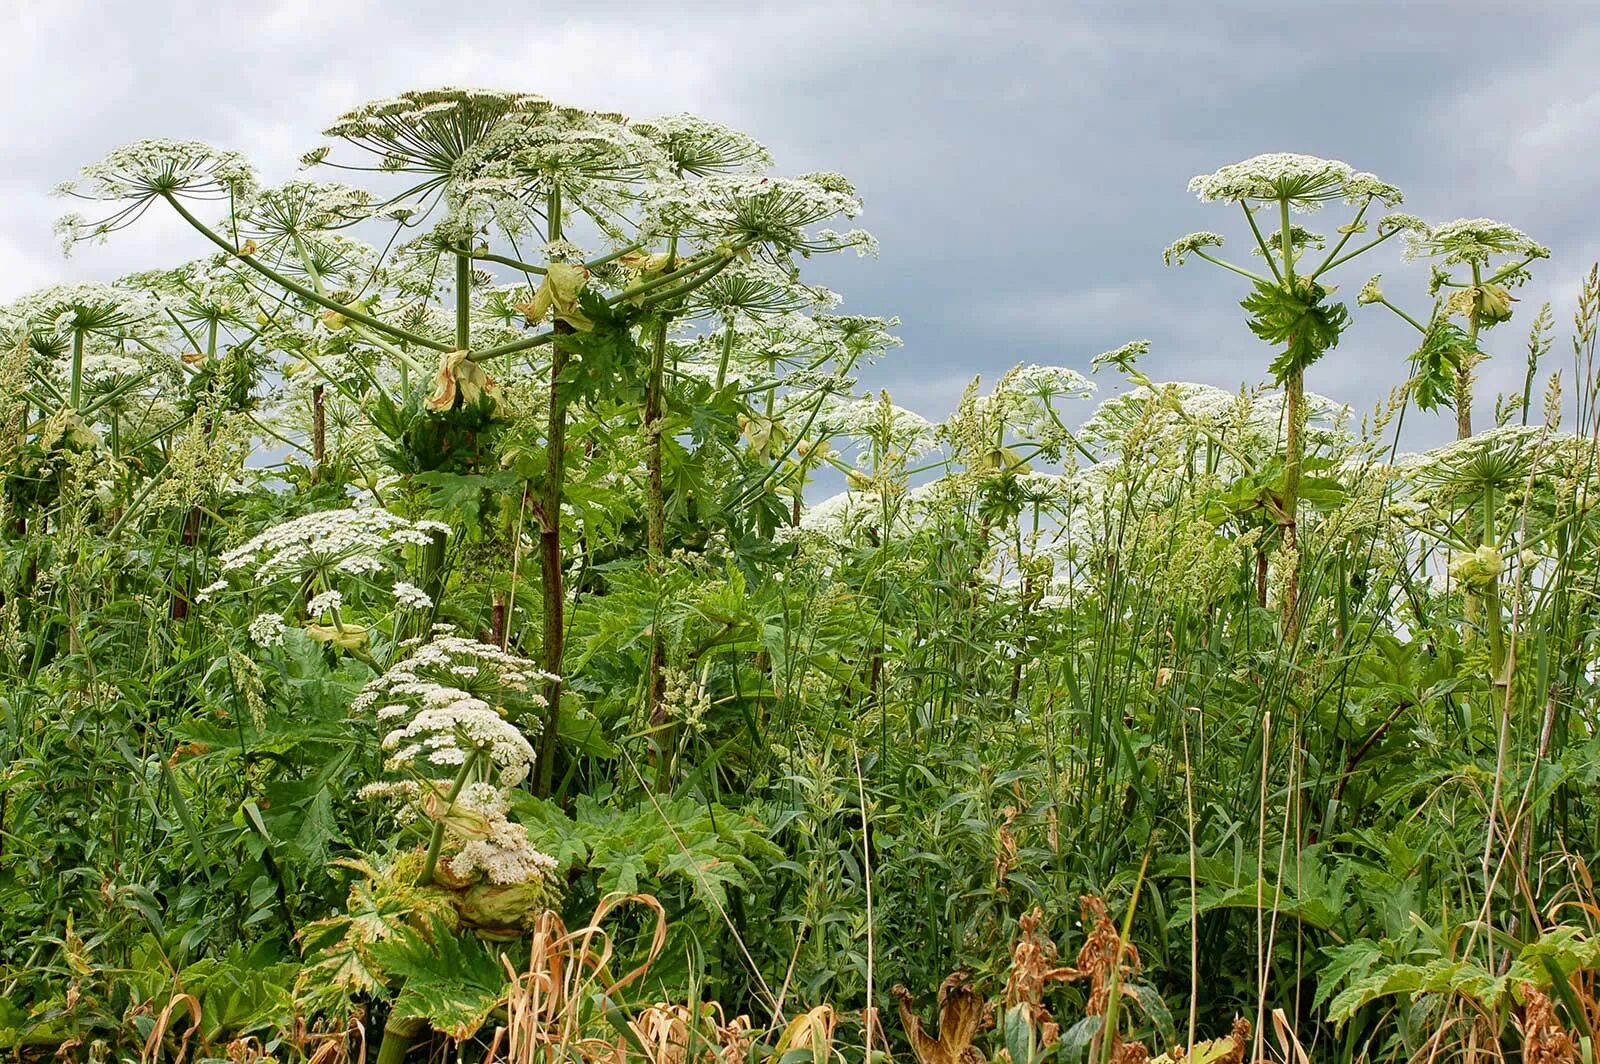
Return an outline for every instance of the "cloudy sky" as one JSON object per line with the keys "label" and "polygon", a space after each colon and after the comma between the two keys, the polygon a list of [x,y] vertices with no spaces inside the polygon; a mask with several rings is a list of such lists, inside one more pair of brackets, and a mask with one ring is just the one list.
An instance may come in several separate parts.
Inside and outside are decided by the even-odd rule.
{"label": "cloudy sky", "polygon": [[[858,2],[582,4],[355,0],[0,2],[8,54],[0,80],[0,301],[66,277],[104,278],[204,253],[199,238],[156,212],[110,244],[62,258],[49,226],[64,207],[48,190],[117,143],[152,136],[195,138],[246,152],[272,181],[289,176],[328,120],[353,104],[404,89],[455,83],[517,89],[641,116],[687,110],[742,128],[770,145],[782,170],[834,169],[851,176],[868,204],[861,222],[882,240],[881,259],[828,263],[819,272],[854,312],[900,316],[905,348],[862,381],[931,416],[946,413],[969,378],[1027,360],[1086,368],[1093,354],[1134,338],[1152,339],[1151,375],[1231,386],[1261,378],[1269,356],[1243,326],[1238,279],[1201,263],[1164,269],[1161,247],[1191,229],[1218,229],[1238,241],[1237,213],[1198,202],[1184,189],[1190,176],[1263,151],[1297,151],[1343,159],[1404,188],[1407,209],[1433,221],[1486,214],[1518,226],[1554,249],[1510,324],[1494,331],[1482,393],[1520,389],[1523,336],[1538,304],[1551,299],[1564,329],[1579,278],[1600,252],[1600,62],[1600,8],[1593,3],[1169,3]],[[1378,308],[1359,308],[1342,347],[1312,369],[1311,388],[1366,408],[1401,379],[1414,338]],[[1423,278],[1384,248],[1337,278],[1347,296],[1380,269],[1390,297],[1427,313]],[[1444,422],[1416,425],[1412,444],[1443,438]]]}

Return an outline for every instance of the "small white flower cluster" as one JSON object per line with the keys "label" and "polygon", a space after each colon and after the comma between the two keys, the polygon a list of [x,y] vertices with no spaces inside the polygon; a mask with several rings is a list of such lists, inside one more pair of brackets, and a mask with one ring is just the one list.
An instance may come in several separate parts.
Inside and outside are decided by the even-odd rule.
{"label": "small white flower cluster", "polygon": [[1163,261],[1166,266],[1183,265],[1189,255],[1198,253],[1205,247],[1222,247],[1225,241],[1222,235],[1209,231],[1197,231],[1186,235],[1175,241],[1163,251]]}
{"label": "small white flower cluster", "polygon": [[465,675],[476,679],[469,689],[475,694],[497,697],[516,697],[535,705],[544,705],[544,699],[533,688],[554,678],[533,662],[490,644],[443,632],[430,641],[416,647],[409,656],[369,683],[351,708],[359,712],[372,708],[378,700],[400,694],[405,685],[434,681],[458,684]]}
{"label": "small white flower cluster", "polygon": [[633,130],[652,141],[666,155],[670,168],[679,173],[699,176],[740,171],[755,171],[771,163],[771,156],[766,148],[745,134],[726,126],[691,115],[677,113],[632,123]]}
{"label": "small white flower cluster", "polygon": [[533,750],[521,731],[506,720],[490,703],[515,702],[534,707],[544,707],[546,699],[533,688],[551,677],[532,662],[490,644],[446,634],[413,649],[412,654],[369,683],[351,704],[353,713],[374,712],[379,721],[392,726],[382,741],[393,768],[417,761],[436,766],[460,765],[471,748],[481,749],[498,768],[501,785],[512,786],[525,776],[533,759]]}
{"label": "small white flower cluster", "polygon": [[987,452],[996,442],[1018,435],[1037,442],[1060,442],[1064,437],[1065,429],[1056,408],[1056,401],[1087,398],[1095,392],[1094,384],[1077,372],[1064,367],[1025,364],[1015,366],[999,378],[990,394],[980,396],[971,391],[954,414],[944,423],[943,432],[967,458]]}
{"label": "small white flower cluster", "polygon": [[241,153],[217,149],[197,140],[145,139],[112,149],[101,161],[82,167],[83,182],[68,182],[56,187],[57,194],[102,200],[140,199],[163,193],[178,195],[232,194],[238,197],[249,193],[255,186],[255,171]]}
{"label": "small white flower cluster", "polygon": [[[397,769],[420,762],[436,767],[464,764],[470,751],[476,749],[498,769],[498,779],[502,786],[513,786],[526,777],[534,759],[532,747],[521,731],[501,717],[488,703],[456,689],[424,682],[397,693],[437,707],[417,710],[407,723],[388,732],[381,741],[391,768]],[[386,710],[408,708],[398,704],[379,709],[380,719]]]}
{"label": "small white flower cluster", "polygon": [[1430,226],[1422,219],[1414,215],[1396,212],[1386,215],[1378,220],[1377,229],[1380,235],[1386,236],[1395,232],[1402,232],[1425,235],[1431,232]]}
{"label": "small white flower cluster", "polygon": [[[1026,364],[1011,373],[1011,385],[1019,392],[1041,398],[1086,398],[1096,391],[1095,384],[1076,370],[1067,367]],[[1136,341],[1123,348],[1139,347],[1141,352],[1149,349],[1149,341]]]}
{"label": "small white flower cluster", "polygon": [[509,800],[505,791],[485,781],[474,781],[464,786],[458,795],[455,804],[462,809],[488,817],[503,815],[509,810]]}
{"label": "small white flower cluster", "polygon": [[294,179],[275,187],[259,190],[239,209],[238,216],[244,230],[268,241],[346,227],[369,217],[373,210],[374,198],[369,191],[341,183]]}
{"label": "small white flower cluster", "polygon": [[286,629],[284,618],[279,613],[262,613],[253,619],[248,626],[247,631],[250,640],[260,647],[269,648],[281,645],[284,641]]}
{"label": "small white flower cluster", "polygon": [[446,834],[457,851],[449,858],[448,869],[453,876],[465,880],[481,872],[489,882],[503,887],[554,877],[559,869],[557,860],[533,846],[527,830],[521,825],[507,819],[502,807],[478,812],[483,820],[482,825],[474,825],[469,835],[447,821]]}
{"label": "small white flower cluster", "polygon": [[909,536],[925,525],[925,520],[940,515],[937,503],[948,503],[950,499],[929,490],[929,484],[890,498],[888,509],[889,530],[886,536],[884,529],[884,497],[880,492],[869,490],[846,490],[804,509],[797,529],[780,530],[785,538],[826,542],[832,546],[848,547],[871,542],[880,543],[889,538]]}
{"label": "small white flower cluster", "polygon": [[162,311],[168,311],[184,321],[201,323],[213,320],[237,319],[246,311],[257,306],[254,294],[241,278],[239,266],[226,255],[219,254],[188,262],[171,269],[143,272],[123,279],[122,284],[137,287],[151,295]]}
{"label": "small white flower cluster", "polygon": [[430,596],[420,588],[408,582],[402,581],[395,581],[392,590],[396,603],[405,608],[417,610],[425,610],[433,607],[433,602]]}
{"label": "small white flower cluster", "polygon": [[131,288],[97,282],[65,282],[25,295],[9,308],[6,316],[30,329],[45,329],[64,334],[76,331],[105,334],[126,330],[146,322],[157,312],[156,304],[147,294]]}
{"label": "small white flower cluster", "polygon": [[306,607],[308,614],[313,617],[319,617],[325,613],[339,610],[343,604],[343,594],[336,590],[329,589],[319,593],[310,599]]}
{"label": "small white flower cluster", "polygon": [[1306,212],[1316,210],[1323,202],[1342,199],[1351,204],[1374,198],[1392,207],[1402,199],[1399,190],[1368,173],[1358,173],[1346,163],[1295,153],[1268,153],[1222,167],[1213,173],[1194,177],[1187,187],[1203,201],[1287,201],[1291,208]]}
{"label": "small white flower cluster", "polygon": [[1136,363],[1141,358],[1150,352],[1151,341],[1145,339],[1132,341],[1097,355],[1090,361],[1095,372],[1106,366],[1113,366],[1123,372],[1128,372]]}
{"label": "small white flower cluster", "polygon": [[873,441],[885,449],[907,458],[918,457],[932,451],[936,442],[935,425],[915,412],[874,397],[856,399],[829,396],[818,415],[814,428],[827,436],[842,435],[861,441]]}
{"label": "small white flower cluster", "polygon": [[1485,266],[1492,256],[1499,255],[1521,258],[1540,258],[1549,256],[1549,250],[1512,226],[1487,218],[1461,218],[1427,229],[1407,234],[1407,254],[1409,258],[1438,257],[1447,265],[1476,263]]}
{"label": "small white flower cluster", "polygon": [[793,265],[754,260],[748,263],[735,263],[694,291],[691,298],[694,306],[727,318],[742,315],[769,321],[778,320],[792,324],[792,318],[804,318],[794,312],[806,309],[828,309],[838,304],[839,297],[824,287],[804,284]]}
{"label": "small white flower cluster", "polygon": [[[1152,382],[1104,401],[1079,430],[1083,439],[1109,450],[1121,450],[1136,441],[1142,451],[1176,454],[1187,450],[1176,445],[1209,434],[1239,450],[1267,455],[1279,449],[1286,429],[1283,394],[1276,392],[1262,394],[1232,392],[1195,382]],[[1315,446],[1334,446],[1342,437],[1341,426],[1349,414],[1348,406],[1314,393],[1306,393],[1308,442]]]}
{"label": "small white flower cluster", "polygon": [[253,168],[240,153],[218,150],[198,141],[150,139],[115,148],[99,162],[82,167],[82,180],[62,183],[55,190],[56,194],[90,200],[118,202],[125,204],[105,217],[92,221],[75,212],[60,218],[54,227],[68,252],[75,243],[87,240],[102,241],[109,235],[136,220],[150,201],[159,196],[206,199],[245,198],[254,190],[256,179]]}
{"label": "small white flower cluster", "polygon": [[1464,439],[1456,440],[1418,455],[1399,455],[1395,467],[1418,491],[1424,500],[1446,500],[1458,497],[1479,498],[1485,487],[1507,490],[1523,487],[1531,473],[1551,471],[1567,450],[1572,437],[1558,435],[1543,426],[1510,424],[1491,428]]}
{"label": "small white flower cluster", "polygon": [[661,182],[648,190],[645,197],[646,230],[657,232],[676,231],[709,244],[745,240],[778,250],[827,251],[862,244],[865,233],[808,235],[806,228],[833,217],[855,218],[863,207],[847,184],[830,180],[834,175],[787,178],[761,177],[753,175],[717,175],[693,182]]}
{"label": "small white flower cluster", "polygon": [[[436,89],[408,91],[394,97],[370,101],[344,114],[324,131],[325,135],[345,139],[384,156],[387,169],[399,169],[409,163],[423,165],[440,161],[440,155],[431,148],[471,146],[471,132],[480,135],[507,114],[547,111],[553,106],[549,100],[536,94],[468,88],[444,87]],[[312,153],[305,162],[321,161],[322,154]]]}
{"label": "small white flower cluster", "polygon": [[852,490],[838,493],[804,508],[798,526],[801,531],[837,543],[853,541],[864,531],[875,531],[882,525],[883,503],[880,493]]}
{"label": "small white flower cluster", "polygon": [[[556,876],[559,869],[555,859],[534,847],[526,829],[508,819],[509,801],[505,790],[481,779],[463,787],[448,811],[441,818],[447,843],[444,869],[457,880],[467,881],[479,874],[497,886],[508,886]],[[450,786],[448,779],[423,780],[374,781],[359,788],[358,797],[390,804],[399,823],[413,823],[426,808],[437,808]]]}
{"label": "small white flower cluster", "polygon": [[347,574],[366,575],[385,569],[402,545],[429,545],[434,533],[449,533],[449,525],[433,520],[412,521],[376,507],[353,507],[348,509],[319,511],[273,526],[221,556],[220,567],[225,574],[247,569],[258,583],[298,577],[319,570],[336,570]]}
{"label": "small white flower cluster", "polygon": [[[120,350],[85,348],[81,364],[81,377],[86,384],[96,385],[135,380],[149,370],[145,362]],[[64,383],[70,379],[72,368],[72,357],[70,352],[65,352],[51,362],[47,371],[53,380]]]}

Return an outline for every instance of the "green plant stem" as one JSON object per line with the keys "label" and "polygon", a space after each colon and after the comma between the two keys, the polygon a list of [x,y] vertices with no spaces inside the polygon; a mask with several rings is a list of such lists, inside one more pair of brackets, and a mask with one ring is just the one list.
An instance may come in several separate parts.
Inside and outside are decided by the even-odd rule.
{"label": "green plant stem", "polygon": [[[643,417],[648,477],[646,510],[647,565],[658,577],[663,573],[665,554],[665,512],[662,438],[664,410],[663,398],[667,339],[670,326],[670,315],[663,313],[658,323],[653,338]],[[671,743],[661,740],[658,730],[666,725],[664,709],[665,681],[665,643],[659,622],[652,625],[646,681],[647,716],[653,733],[659,735],[655,744],[658,789],[665,790],[671,770]],[[669,241],[666,268],[671,271],[677,247],[677,237],[675,233]]]}
{"label": "green plant stem", "polygon": [[1310,275],[1313,280],[1332,267],[1341,252],[1361,226],[1362,220],[1373,199],[1369,196],[1363,203],[1352,220],[1323,261]]}
{"label": "green plant stem", "polygon": [[1272,272],[1274,280],[1282,283],[1282,277],[1272,252],[1255,220],[1253,212],[1246,200],[1241,199],[1239,203],[1250,227],[1259,249]]}
{"label": "green plant stem", "polygon": [[475,748],[469,751],[444,798],[445,810],[433,825],[423,868],[417,880],[419,887],[433,884],[438,861],[442,848],[445,831],[443,817],[457,798],[469,779],[481,754],[480,750]]}
{"label": "green plant stem", "polygon": [[[1498,706],[1502,700],[1494,696],[1495,685],[1499,682],[1505,661],[1504,634],[1501,600],[1499,590],[1499,577],[1495,576],[1488,583],[1483,594],[1484,619],[1490,646],[1490,695]],[[1484,488],[1481,543],[1485,548],[1496,549],[1495,519],[1496,493],[1493,484],[1486,484]]]}
{"label": "green plant stem", "polygon": [[720,392],[725,385],[727,373],[729,367],[735,336],[731,314],[724,319],[722,341],[715,385],[715,390]]}
{"label": "green plant stem", "polygon": [[76,411],[80,401],[85,335],[83,329],[73,329],[71,381],[68,401],[71,408]]}
{"label": "green plant stem", "polygon": [[1391,302],[1386,297],[1378,301],[1425,336],[1428,328],[1402,309]]}
{"label": "green plant stem", "polygon": [[1206,261],[1235,273],[1257,283],[1264,284],[1270,284],[1269,279],[1219,258],[1208,254],[1204,250],[1195,249],[1193,254]]}
{"label": "green plant stem", "polygon": [[470,345],[470,298],[472,267],[472,259],[466,255],[457,255],[455,284],[456,308],[455,337],[457,351],[469,350]]}
{"label": "green plant stem", "polygon": [[[1297,364],[1291,367],[1286,383],[1285,415],[1286,419],[1284,476],[1279,520],[1281,549],[1286,559],[1287,571],[1282,574],[1282,594],[1280,604],[1281,626],[1286,644],[1293,644],[1298,633],[1298,592],[1299,572],[1297,519],[1304,450],[1305,399],[1304,394],[1304,367]],[[1280,201],[1281,232],[1280,239],[1286,289],[1293,295],[1296,285],[1288,200]]]}
{"label": "green plant stem", "polygon": [[[557,752],[564,657],[565,594],[561,535],[567,395],[566,385],[561,379],[566,366],[567,352],[559,337],[573,330],[568,322],[556,320],[551,335],[557,339],[552,346],[549,374],[545,475],[539,505],[539,553],[542,599],[542,666],[549,676],[544,693],[547,700],[546,718],[539,739],[534,779],[535,794],[548,797],[554,780],[554,760]],[[547,205],[547,240],[553,243],[561,238],[561,191],[557,184],[549,193]]]}
{"label": "green plant stem", "polygon": [[397,1017],[391,1014],[384,1025],[376,1064],[401,1064],[417,1035],[423,1028],[423,1020],[415,1017]]}

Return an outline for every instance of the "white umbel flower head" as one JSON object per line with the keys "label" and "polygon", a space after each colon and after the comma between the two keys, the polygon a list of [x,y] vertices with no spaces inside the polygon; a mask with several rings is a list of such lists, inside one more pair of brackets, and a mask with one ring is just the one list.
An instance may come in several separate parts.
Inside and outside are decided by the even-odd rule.
{"label": "white umbel flower head", "polygon": [[269,648],[281,645],[285,637],[286,625],[282,615],[275,613],[263,613],[254,618],[250,623],[247,630],[250,640],[260,647]]}
{"label": "white umbel flower head", "polygon": [[758,170],[772,162],[766,147],[741,132],[695,116],[679,113],[633,122],[632,129],[656,144],[666,157],[672,170],[678,173],[696,176]]}
{"label": "white umbel flower head", "polygon": [[497,811],[463,819],[461,823],[447,822],[446,833],[456,851],[448,860],[448,870],[458,879],[469,880],[479,873],[496,886],[507,886],[554,878],[558,870],[557,860],[533,846],[526,828],[507,819],[503,812]]}
{"label": "white umbel flower head", "polygon": [[[384,169],[442,175],[451,174],[460,158],[480,142],[507,115],[548,111],[553,105],[549,100],[537,94],[451,87],[409,91],[394,97],[369,101],[340,116],[325,132],[379,156]],[[308,154],[306,163],[321,162],[327,152]]]}
{"label": "white umbel flower head", "polygon": [[433,604],[431,597],[419,587],[404,581],[395,581],[392,590],[397,605],[407,609],[422,610],[431,608]]}
{"label": "white umbel flower head", "polygon": [[334,569],[347,573],[367,574],[386,568],[395,561],[404,545],[427,545],[435,531],[448,531],[448,526],[436,521],[412,521],[378,508],[356,507],[339,510],[319,511],[276,525],[222,555],[219,565],[224,574],[248,569],[255,580],[262,583],[300,576],[312,571]]}
{"label": "white umbel flower head", "polygon": [[934,447],[936,438],[935,426],[916,412],[890,403],[881,398],[853,399],[829,396],[817,417],[815,427],[825,434],[849,436],[858,440],[871,440],[908,458],[918,457],[929,452]]}
{"label": "white umbel flower head", "polygon": [[343,604],[343,595],[338,590],[326,590],[314,596],[307,604],[307,613],[314,617],[318,617],[327,612],[339,610]]}
{"label": "white umbel flower head", "polygon": [[854,232],[845,235],[808,232],[809,227],[833,218],[855,218],[863,206],[848,183],[835,174],[813,174],[795,178],[760,177],[752,175],[720,175],[693,182],[662,182],[648,191],[645,206],[648,230],[663,232],[677,231],[708,244],[746,242],[776,251],[825,252],[863,243],[866,234]]}
{"label": "white umbel flower head", "polygon": [[1356,202],[1374,198],[1392,207],[1402,199],[1399,190],[1368,173],[1358,173],[1345,162],[1296,153],[1268,153],[1225,166],[1210,174],[1196,175],[1187,186],[1204,202],[1286,201],[1292,209],[1304,212],[1315,211],[1325,202],[1339,200]]}
{"label": "white umbel flower head", "polygon": [[10,314],[34,328],[52,330],[63,334],[76,331],[87,333],[111,334],[131,329],[147,322],[156,312],[156,304],[144,293],[130,288],[97,282],[67,282],[48,287],[25,296],[10,308]]}
{"label": "white umbel flower head", "polygon": [[269,242],[287,237],[302,236],[350,226],[373,214],[373,197],[371,192],[340,183],[294,179],[276,187],[259,190],[239,211],[239,220],[243,231]]}
{"label": "white umbel flower head", "polygon": [[496,767],[501,786],[512,786],[526,777],[535,756],[524,734],[486,703],[454,689],[429,685],[427,689],[415,692],[430,707],[419,710],[404,725],[389,732],[381,742],[392,768],[411,766],[434,769],[462,765],[474,749]]}
{"label": "white umbel flower head", "polygon": [[[462,764],[475,749],[495,767],[500,786],[511,786],[525,777],[534,755],[522,728],[537,733],[538,717],[529,711],[544,707],[547,701],[534,687],[552,678],[530,661],[486,643],[446,634],[415,648],[409,656],[369,683],[350,706],[354,713],[373,712],[379,722],[390,729],[382,740],[392,768],[414,766],[424,770]],[[508,714],[523,723],[521,727],[510,722]]]}
{"label": "white umbel flower head", "polygon": [[56,228],[67,248],[82,240],[99,240],[137,220],[152,201],[161,196],[206,200],[248,197],[257,184],[254,170],[240,153],[218,149],[194,140],[147,139],[114,149],[101,160],[81,168],[82,179],[57,185],[56,194],[89,200],[119,202],[125,205],[108,216],[92,222],[75,213],[59,219]]}
{"label": "white umbel flower head", "polygon": [[1198,253],[1206,247],[1222,247],[1225,239],[1219,234],[1208,231],[1198,231],[1187,234],[1171,244],[1163,251],[1163,260],[1165,265],[1183,265],[1189,255]]}
{"label": "white umbel flower head", "polygon": [[1106,366],[1113,366],[1124,373],[1130,371],[1139,359],[1147,355],[1151,346],[1151,341],[1147,339],[1131,341],[1116,348],[1099,354],[1090,361],[1095,371]]}
{"label": "white umbel flower head", "polygon": [[146,139],[113,149],[101,161],[83,166],[81,181],[64,183],[56,188],[59,194],[101,200],[136,200],[164,194],[216,198],[245,195],[255,187],[255,171],[241,153],[217,149],[202,142],[189,140]]}
{"label": "white umbel flower head", "polygon": [[1494,255],[1521,258],[1541,258],[1549,256],[1549,250],[1512,226],[1487,218],[1461,218],[1407,235],[1407,253],[1410,258],[1435,257],[1447,265],[1476,263],[1485,266]]}

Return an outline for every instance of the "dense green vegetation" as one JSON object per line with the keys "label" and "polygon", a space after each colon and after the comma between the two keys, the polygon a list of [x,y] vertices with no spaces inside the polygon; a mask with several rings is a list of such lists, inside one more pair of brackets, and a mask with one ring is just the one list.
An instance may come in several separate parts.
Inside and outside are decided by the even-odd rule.
{"label": "dense green vegetation", "polygon": [[[58,284],[1,311],[5,477],[0,526],[0,1045],[26,1058],[114,1059],[772,1061],[895,1056],[928,1064],[1286,1060],[1593,1059],[1597,822],[1598,275],[1581,283],[1568,348],[1550,308],[1518,315],[1528,341],[1506,340],[1516,291],[1546,250],[1501,222],[1397,215],[1400,191],[1344,164],[1300,155],[1261,156],[1194,180],[1199,198],[1239,212],[1236,258],[1208,231],[1175,242],[1167,262],[1208,270],[1260,340],[1265,382],[1235,390],[1149,379],[1141,340],[1092,360],[1108,399],[1074,368],[1025,365],[972,387],[938,424],[857,387],[859,372],[897,349],[894,320],[848,314],[804,270],[818,255],[873,252],[850,182],[833,172],[780,178],[755,140],[688,115],[641,121],[514,93],[436,90],[368,104],[338,119],[307,167],[357,169],[356,185],[302,179],[264,188],[244,157],[189,141],[141,141],[83,169],[67,244],[108,240],[152,211],[182,216],[207,256],[107,283]],[[1391,399],[1360,416],[1306,388],[1347,331],[1392,312],[1416,328],[1416,351],[1395,353]],[[1428,290],[1391,295],[1359,273],[1397,249],[1430,263]],[[1522,393],[1474,403],[1474,367],[1492,351],[1527,362]],[[1419,455],[1398,451],[1406,417],[1453,410],[1457,440]]]}

